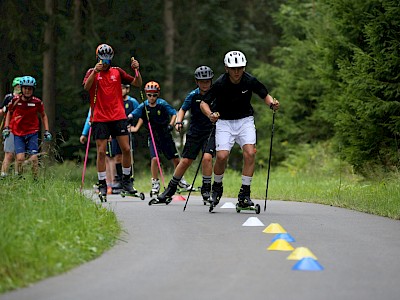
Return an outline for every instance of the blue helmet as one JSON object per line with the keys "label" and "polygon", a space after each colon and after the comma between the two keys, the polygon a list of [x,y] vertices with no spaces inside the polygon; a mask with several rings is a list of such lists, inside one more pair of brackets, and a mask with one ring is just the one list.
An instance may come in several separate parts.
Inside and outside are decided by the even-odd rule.
{"label": "blue helmet", "polygon": [[20,78],[20,83],[21,87],[25,86],[29,86],[35,88],[36,86],[36,82],[35,78],[34,78],[31,76],[24,76]]}

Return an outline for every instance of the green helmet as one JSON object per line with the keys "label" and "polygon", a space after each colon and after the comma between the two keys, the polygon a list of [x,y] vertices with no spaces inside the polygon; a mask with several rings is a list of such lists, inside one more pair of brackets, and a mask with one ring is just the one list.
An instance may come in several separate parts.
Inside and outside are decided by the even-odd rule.
{"label": "green helmet", "polygon": [[21,77],[16,77],[13,79],[12,86],[12,87],[16,87],[15,86],[20,84]]}

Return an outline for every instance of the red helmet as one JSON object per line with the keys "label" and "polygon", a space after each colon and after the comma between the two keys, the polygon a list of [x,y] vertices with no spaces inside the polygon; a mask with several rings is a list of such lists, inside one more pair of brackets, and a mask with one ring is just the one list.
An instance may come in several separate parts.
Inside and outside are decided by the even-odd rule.
{"label": "red helmet", "polygon": [[144,88],[144,89],[146,93],[149,92],[158,92],[156,93],[160,92],[160,86],[157,82],[153,81],[151,81],[147,83],[146,84]]}

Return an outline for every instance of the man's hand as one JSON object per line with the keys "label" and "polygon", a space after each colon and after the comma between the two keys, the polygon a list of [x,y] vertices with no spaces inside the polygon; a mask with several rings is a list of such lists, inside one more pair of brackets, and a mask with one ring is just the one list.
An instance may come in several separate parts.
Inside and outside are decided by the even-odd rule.
{"label": "man's hand", "polygon": [[80,143],[83,144],[87,141],[87,137],[83,135],[81,135],[79,141],[80,139]]}
{"label": "man's hand", "polygon": [[139,70],[139,68],[140,66],[138,61],[133,57],[131,57],[131,66],[132,70]]}
{"label": "man's hand", "polygon": [[272,103],[270,105],[270,109],[273,109],[274,111],[278,110],[280,105],[279,101],[275,98],[273,98]]}
{"label": "man's hand", "polygon": [[220,114],[217,112],[212,112],[209,116],[210,121],[213,123],[217,122],[217,121],[219,118]]}

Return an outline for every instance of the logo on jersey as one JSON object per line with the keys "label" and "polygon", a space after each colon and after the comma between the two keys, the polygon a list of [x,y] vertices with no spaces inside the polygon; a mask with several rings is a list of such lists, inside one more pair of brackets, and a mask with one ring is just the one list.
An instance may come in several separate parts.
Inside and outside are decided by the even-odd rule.
{"label": "logo on jersey", "polygon": [[249,91],[247,90],[243,91],[242,92],[243,95],[245,93]]}
{"label": "logo on jersey", "polygon": [[111,75],[110,78],[112,81],[117,81],[117,80],[115,75]]}
{"label": "logo on jersey", "polygon": [[27,106],[35,107],[35,104],[33,103],[27,103]]}

